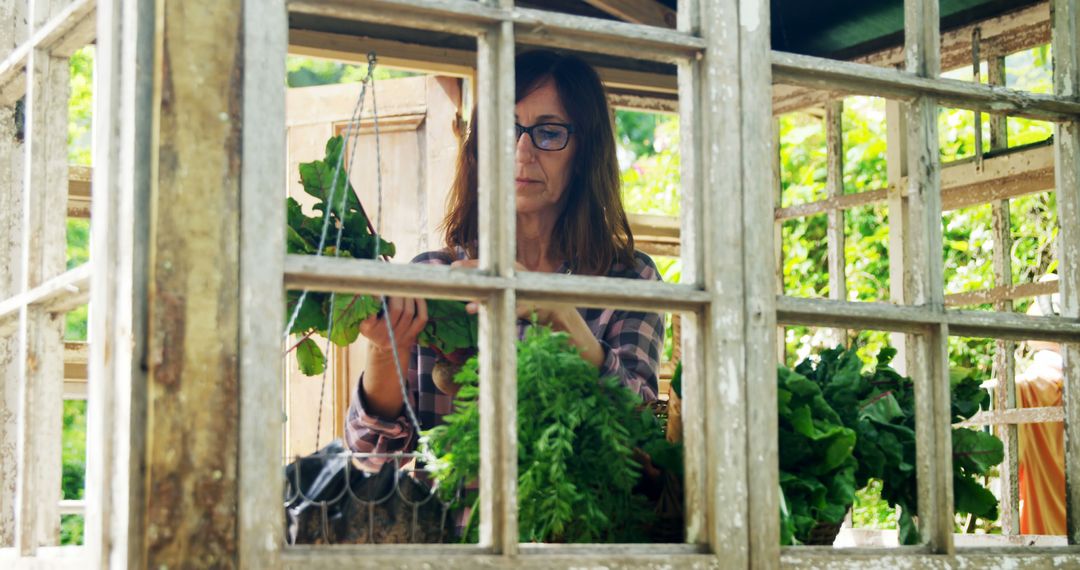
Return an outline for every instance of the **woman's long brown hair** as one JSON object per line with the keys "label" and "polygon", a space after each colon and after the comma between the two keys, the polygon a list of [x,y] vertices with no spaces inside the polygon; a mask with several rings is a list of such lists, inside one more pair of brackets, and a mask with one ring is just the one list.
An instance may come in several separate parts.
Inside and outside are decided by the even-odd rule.
{"label": "woman's long brown hair", "polygon": [[[573,137],[577,137],[575,155],[572,161],[570,179],[564,193],[564,206],[553,231],[555,252],[570,264],[575,274],[604,275],[615,262],[633,267],[634,240],[621,200],[620,180],[610,111],[602,85],[596,71],[579,57],[547,51],[533,51],[519,55],[515,60],[516,102],[550,79],[553,83],[574,128]],[[474,110],[470,129],[458,157],[457,170],[448,198],[448,212],[442,224],[447,248],[462,247],[475,259],[477,253],[478,227],[477,194],[477,157],[476,114]]]}

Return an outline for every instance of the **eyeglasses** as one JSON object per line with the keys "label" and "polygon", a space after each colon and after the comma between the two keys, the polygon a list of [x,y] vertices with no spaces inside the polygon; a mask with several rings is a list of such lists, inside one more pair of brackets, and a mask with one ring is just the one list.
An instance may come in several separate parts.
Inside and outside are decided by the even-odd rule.
{"label": "eyeglasses", "polygon": [[572,125],[559,123],[541,123],[528,127],[515,123],[516,133],[516,139],[520,139],[522,133],[527,133],[535,148],[546,151],[558,151],[564,149],[568,144],[570,134],[574,133]]}

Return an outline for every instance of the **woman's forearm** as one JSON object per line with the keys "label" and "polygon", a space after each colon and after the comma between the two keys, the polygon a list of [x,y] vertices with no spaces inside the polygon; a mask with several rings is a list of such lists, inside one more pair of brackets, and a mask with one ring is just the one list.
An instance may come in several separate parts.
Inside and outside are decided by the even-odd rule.
{"label": "woman's forearm", "polygon": [[[398,380],[398,374],[392,351],[380,348],[370,343],[367,353],[365,372],[363,376],[361,388],[368,413],[385,418],[395,418],[400,415],[403,405],[403,397]],[[398,351],[401,361],[402,373],[407,371],[410,351]]]}

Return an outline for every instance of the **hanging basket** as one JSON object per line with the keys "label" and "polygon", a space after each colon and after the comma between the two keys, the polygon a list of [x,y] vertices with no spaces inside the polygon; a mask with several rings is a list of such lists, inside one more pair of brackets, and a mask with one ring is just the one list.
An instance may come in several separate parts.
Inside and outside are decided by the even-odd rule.
{"label": "hanging basket", "polygon": [[319,452],[297,460],[286,467],[286,539],[289,544],[393,544],[447,542],[451,537],[447,506],[438,500],[427,485],[399,469],[395,461],[387,461],[378,473],[368,473],[354,468],[340,440],[336,440]]}

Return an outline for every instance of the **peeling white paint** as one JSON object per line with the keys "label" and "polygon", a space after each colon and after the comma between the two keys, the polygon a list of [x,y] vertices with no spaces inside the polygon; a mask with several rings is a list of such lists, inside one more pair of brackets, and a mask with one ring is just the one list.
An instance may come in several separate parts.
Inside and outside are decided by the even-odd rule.
{"label": "peeling white paint", "polygon": [[740,0],[739,7],[739,13],[740,25],[748,31],[753,32],[757,30],[760,24],[759,4],[759,0]]}

